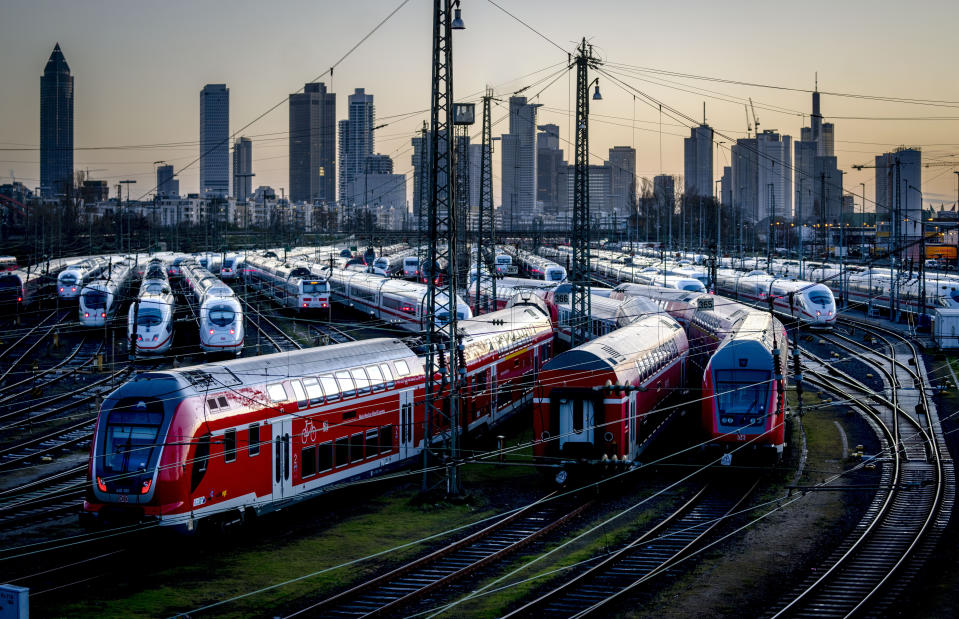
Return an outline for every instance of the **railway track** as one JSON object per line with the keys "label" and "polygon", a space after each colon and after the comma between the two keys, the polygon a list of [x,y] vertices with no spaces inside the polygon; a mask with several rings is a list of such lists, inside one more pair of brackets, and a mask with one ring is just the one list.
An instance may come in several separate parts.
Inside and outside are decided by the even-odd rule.
{"label": "railway track", "polygon": [[9,528],[29,522],[34,523],[39,521],[53,519],[72,512],[79,512],[82,502],[87,465],[79,466],[32,481],[0,492],[0,527]]}
{"label": "railway track", "polygon": [[309,330],[315,344],[316,345],[338,344],[350,342],[355,340],[355,338],[341,330],[329,324],[323,323],[310,324]]}
{"label": "railway track", "polygon": [[[858,322],[846,321],[864,330],[879,334],[879,339],[886,343],[890,354],[884,354],[844,336],[835,336],[848,351],[861,349],[859,358],[872,365],[884,376],[885,392],[880,394],[807,352],[806,380],[818,388],[836,393],[839,398],[851,398],[844,402],[866,413],[881,433],[884,452],[874,460],[882,467],[879,487],[871,504],[852,536],[841,544],[816,571],[796,589],[783,607],[771,614],[775,617],[850,616],[854,614],[882,615],[911,580],[933,549],[947,523],[954,502],[955,482],[951,461],[942,441],[937,419],[931,409],[924,375],[920,370],[921,359],[913,343],[894,332]],[[908,357],[905,363],[898,359],[897,347]]]}
{"label": "railway track", "polygon": [[756,478],[748,483],[734,487],[714,482],[706,485],[687,502],[652,528],[578,573],[570,575],[562,584],[521,607],[503,617],[581,617],[604,612],[609,613],[638,587],[654,576],[664,572],[705,541],[716,527],[734,512],[752,493],[758,482]]}
{"label": "railway track", "polygon": [[[51,367],[41,371],[34,375],[7,386],[0,394],[0,411],[5,405],[9,406],[26,397],[37,397],[38,393],[72,376],[76,376],[84,368],[92,363],[103,350],[105,344],[101,341],[93,341],[84,337],[63,360]],[[15,392],[18,387],[23,390]]]}
{"label": "railway track", "polygon": [[274,348],[276,352],[287,352],[302,349],[302,345],[261,312],[256,309],[246,300],[239,297],[243,303],[246,322],[258,333],[258,346],[261,338]]}
{"label": "railway track", "polygon": [[0,360],[8,360],[8,364],[0,374],[0,384],[14,376],[14,370],[22,365],[45,339],[54,333],[70,315],[70,311],[63,309],[52,312],[9,346],[0,352]]}
{"label": "railway track", "polygon": [[333,617],[365,617],[394,615],[402,608],[441,587],[463,578],[492,563],[501,560],[574,518],[592,503],[582,503],[570,509],[568,504],[545,499],[514,513],[484,529],[435,552],[360,585],[295,612],[288,616],[303,615]]}

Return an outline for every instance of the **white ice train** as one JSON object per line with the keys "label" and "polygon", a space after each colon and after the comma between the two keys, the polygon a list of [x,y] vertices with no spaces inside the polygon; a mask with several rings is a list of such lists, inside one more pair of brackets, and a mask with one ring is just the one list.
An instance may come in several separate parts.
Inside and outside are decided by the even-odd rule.
{"label": "white ice train", "polygon": [[735,299],[760,304],[767,307],[771,296],[775,310],[798,319],[801,324],[814,328],[831,329],[837,320],[837,309],[832,290],[823,284],[796,279],[778,278],[760,270],[756,270],[745,273],[726,269],[717,269],[717,291]]}
{"label": "white ice train", "polygon": [[66,268],[57,277],[57,290],[60,299],[72,300],[77,298],[85,285],[99,277],[111,265],[106,258],[94,256],[81,261]]}
{"label": "white ice train", "polygon": [[223,281],[228,281],[236,279],[239,273],[239,266],[240,260],[236,253],[226,253],[220,266],[219,275]]}
{"label": "white ice train", "polygon": [[567,272],[566,268],[551,260],[521,249],[514,249],[512,252],[520,271],[520,275],[534,279],[555,282],[564,281],[567,277]]}
{"label": "white ice train", "polygon": [[322,273],[320,265],[306,262],[287,262],[274,258],[251,255],[245,258],[243,275],[248,284],[258,289],[283,307],[296,311],[320,309],[329,309],[330,305],[329,285]]}
{"label": "white ice train", "polygon": [[198,318],[201,349],[207,352],[231,353],[239,356],[242,352],[245,332],[242,308],[232,289],[195,261],[186,261],[181,266],[181,272],[189,290],[186,294],[191,294],[196,301],[198,308]]}
{"label": "white ice train", "polygon": [[152,260],[146,267],[137,299],[132,303],[128,312],[127,338],[134,341],[135,355],[150,354],[159,354],[168,351],[172,344],[175,303],[167,271],[162,262],[158,260]]}
{"label": "white ice train", "polygon": [[134,260],[129,258],[115,262],[96,279],[87,283],[81,290],[79,297],[79,307],[78,312],[80,325],[92,327],[104,326],[118,311],[126,296],[127,289],[136,271],[136,265]]}
{"label": "white ice train", "polygon": [[[350,307],[395,326],[417,333],[427,329],[427,302],[428,286],[422,283],[399,280],[368,273],[334,268],[329,278],[333,301],[346,307]],[[466,320],[473,317],[470,307],[458,294],[455,300],[457,320]],[[449,321],[449,313],[438,313],[435,319],[439,325]],[[446,294],[437,293],[438,301],[445,302]]]}
{"label": "white ice train", "polygon": [[[847,278],[847,290],[848,300],[851,304],[866,305],[871,301],[873,308],[888,310],[891,304],[891,278],[888,270],[873,269],[871,274],[867,271],[850,274]],[[926,280],[925,309],[927,313],[937,308],[959,308],[959,281],[949,276],[936,277],[927,275]],[[900,311],[917,314],[923,312],[921,291],[922,283],[918,277],[898,281],[897,292],[897,303]]]}

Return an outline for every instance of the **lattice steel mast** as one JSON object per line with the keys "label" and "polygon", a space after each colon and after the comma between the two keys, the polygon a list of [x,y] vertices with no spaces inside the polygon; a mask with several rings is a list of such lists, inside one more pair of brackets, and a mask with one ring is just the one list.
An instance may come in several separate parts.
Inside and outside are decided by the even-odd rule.
{"label": "lattice steel mast", "polygon": [[[600,62],[592,56],[592,46],[583,38],[574,61],[576,72],[576,106],[574,196],[571,237],[572,253],[570,266],[571,304],[570,324],[571,328],[571,346],[575,347],[589,339],[588,325],[591,312],[590,291],[590,207],[589,184],[589,149],[588,140],[589,88],[592,83],[588,79],[588,67],[596,68]],[[600,99],[597,77],[597,87],[593,98]]]}
{"label": "lattice steel mast", "polygon": [[[489,306],[481,304],[481,292],[484,284],[488,281],[491,288],[490,299],[496,300],[496,278],[492,276],[494,268],[492,256],[495,256],[495,215],[493,203],[492,176],[492,163],[491,102],[493,98],[493,90],[488,88],[483,98],[480,180],[480,197],[477,238],[477,269],[476,292],[473,311],[475,315],[489,310]],[[485,272],[482,267],[486,266]]]}
{"label": "lattice steel mast", "polygon": [[[450,11],[459,5],[459,0],[434,0],[430,133],[429,200],[427,254],[423,271],[428,279],[426,343],[426,390],[424,407],[426,430],[424,456],[423,491],[429,490],[429,464],[432,424],[439,419],[445,419],[450,429],[448,440],[449,473],[447,479],[447,492],[452,495],[459,494],[458,458],[460,361],[457,354],[457,324],[455,303],[457,286],[455,212],[452,157],[453,125],[452,121],[453,87],[452,30],[464,28],[457,7],[455,20]],[[445,279],[438,273],[441,263],[448,265]]]}

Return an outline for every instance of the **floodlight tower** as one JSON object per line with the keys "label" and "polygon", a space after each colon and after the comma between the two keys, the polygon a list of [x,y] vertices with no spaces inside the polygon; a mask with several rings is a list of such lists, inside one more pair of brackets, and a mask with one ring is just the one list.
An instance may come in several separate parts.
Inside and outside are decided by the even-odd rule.
{"label": "floodlight tower", "polygon": [[[490,283],[490,299],[495,308],[496,289],[495,266],[495,214],[493,202],[492,177],[492,162],[491,103],[494,99],[492,89],[488,88],[483,98],[480,180],[480,197],[477,239],[477,269],[476,292],[473,311],[478,314],[486,310],[481,304],[481,292],[486,281]],[[487,267],[486,271],[482,268],[483,264]]]}
{"label": "floodlight tower", "polygon": [[[433,420],[445,419],[449,430],[446,443],[448,460],[447,493],[454,496],[460,493],[458,470],[458,447],[460,424],[459,386],[465,372],[465,366],[461,367],[457,334],[456,300],[457,282],[457,244],[453,173],[453,87],[452,30],[464,29],[458,0],[434,0],[429,166],[429,195],[428,231],[426,264],[421,266],[428,283],[426,306],[426,389],[424,407],[426,426],[423,479],[423,492],[429,489],[429,462]],[[439,265],[445,262],[448,266],[445,278],[439,271]]]}
{"label": "floodlight tower", "polygon": [[601,101],[597,77],[592,81],[588,81],[588,68],[597,68],[600,62],[592,55],[592,46],[583,38],[574,61],[576,69],[576,106],[574,196],[571,237],[572,251],[570,280],[571,288],[571,313],[570,318],[571,346],[575,347],[589,339],[588,325],[591,312],[590,293],[590,227],[588,117],[589,113],[589,87],[596,83],[593,99]]}

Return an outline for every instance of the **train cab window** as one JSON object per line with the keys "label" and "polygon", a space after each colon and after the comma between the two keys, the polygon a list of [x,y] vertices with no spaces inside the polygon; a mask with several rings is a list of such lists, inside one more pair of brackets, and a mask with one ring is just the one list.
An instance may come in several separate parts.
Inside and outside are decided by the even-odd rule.
{"label": "train cab window", "polygon": [[339,371],[334,373],[340,390],[344,397],[354,396],[356,392],[352,377],[348,371]]}
{"label": "train cab window", "polygon": [[325,442],[317,446],[317,455],[318,465],[317,470],[321,473],[332,469],[333,465],[333,442]]}
{"label": "train cab window", "polygon": [[325,394],[326,400],[329,402],[336,401],[339,397],[339,387],[336,381],[332,375],[321,375],[319,380]]}
{"label": "train cab window", "polygon": [[378,429],[367,430],[365,434],[365,454],[367,458],[377,455],[378,450],[378,445],[379,433]]}
{"label": "train cab window", "polygon": [[355,368],[350,370],[350,372],[355,382],[358,395],[359,394],[370,393],[370,380],[363,368]]}
{"label": "train cab window", "polygon": [[272,401],[279,403],[287,401],[287,396],[284,387],[282,383],[278,383],[274,384],[267,385],[267,392]]}
{"label": "train cab window", "polygon": [[290,384],[296,400],[298,408],[306,408],[308,404],[308,397],[300,381],[296,380],[291,380]]}
{"label": "train cab window", "polygon": [[236,460],[236,429],[227,429],[224,434],[224,458],[225,462],[232,462]]}
{"label": "train cab window", "polygon": [[348,464],[349,462],[349,436],[345,436],[337,439],[336,438],[334,452],[334,460],[335,466],[339,468]]}
{"label": "train cab window", "polygon": [[317,446],[311,446],[309,447],[304,447],[301,451],[301,477],[306,478],[316,474],[317,472]]}
{"label": "train cab window", "polygon": [[256,424],[251,424],[249,427],[248,450],[248,455],[251,457],[258,455],[260,450],[260,427]]}
{"label": "train cab window", "polygon": [[375,365],[366,366],[366,372],[369,378],[373,391],[381,390],[383,387],[384,380],[379,367]]}
{"label": "train cab window", "polygon": [[393,425],[388,425],[380,428],[379,433],[379,449],[380,453],[392,451],[393,445]]}
{"label": "train cab window", "polygon": [[362,432],[354,434],[350,437],[350,462],[356,462],[363,459],[364,451],[364,435]]}
{"label": "train cab window", "polygon": [[408,365],[405,360],[394,360],[394,365],[397,371],[398,377],[403,377],[407,376],[411,373]]}
{"label": "train cab window", "polygon": [[382,372],[387,388],[391,388],[395,385],[392,371],[388,363],[380,363],[379,366]]}
{"label": "train cab window", "polygon": [[303,381],[303,385],[305,389],[310,405],[316,405],[323,401],[323,393],[317,379],[315,378],[305,378]]}

